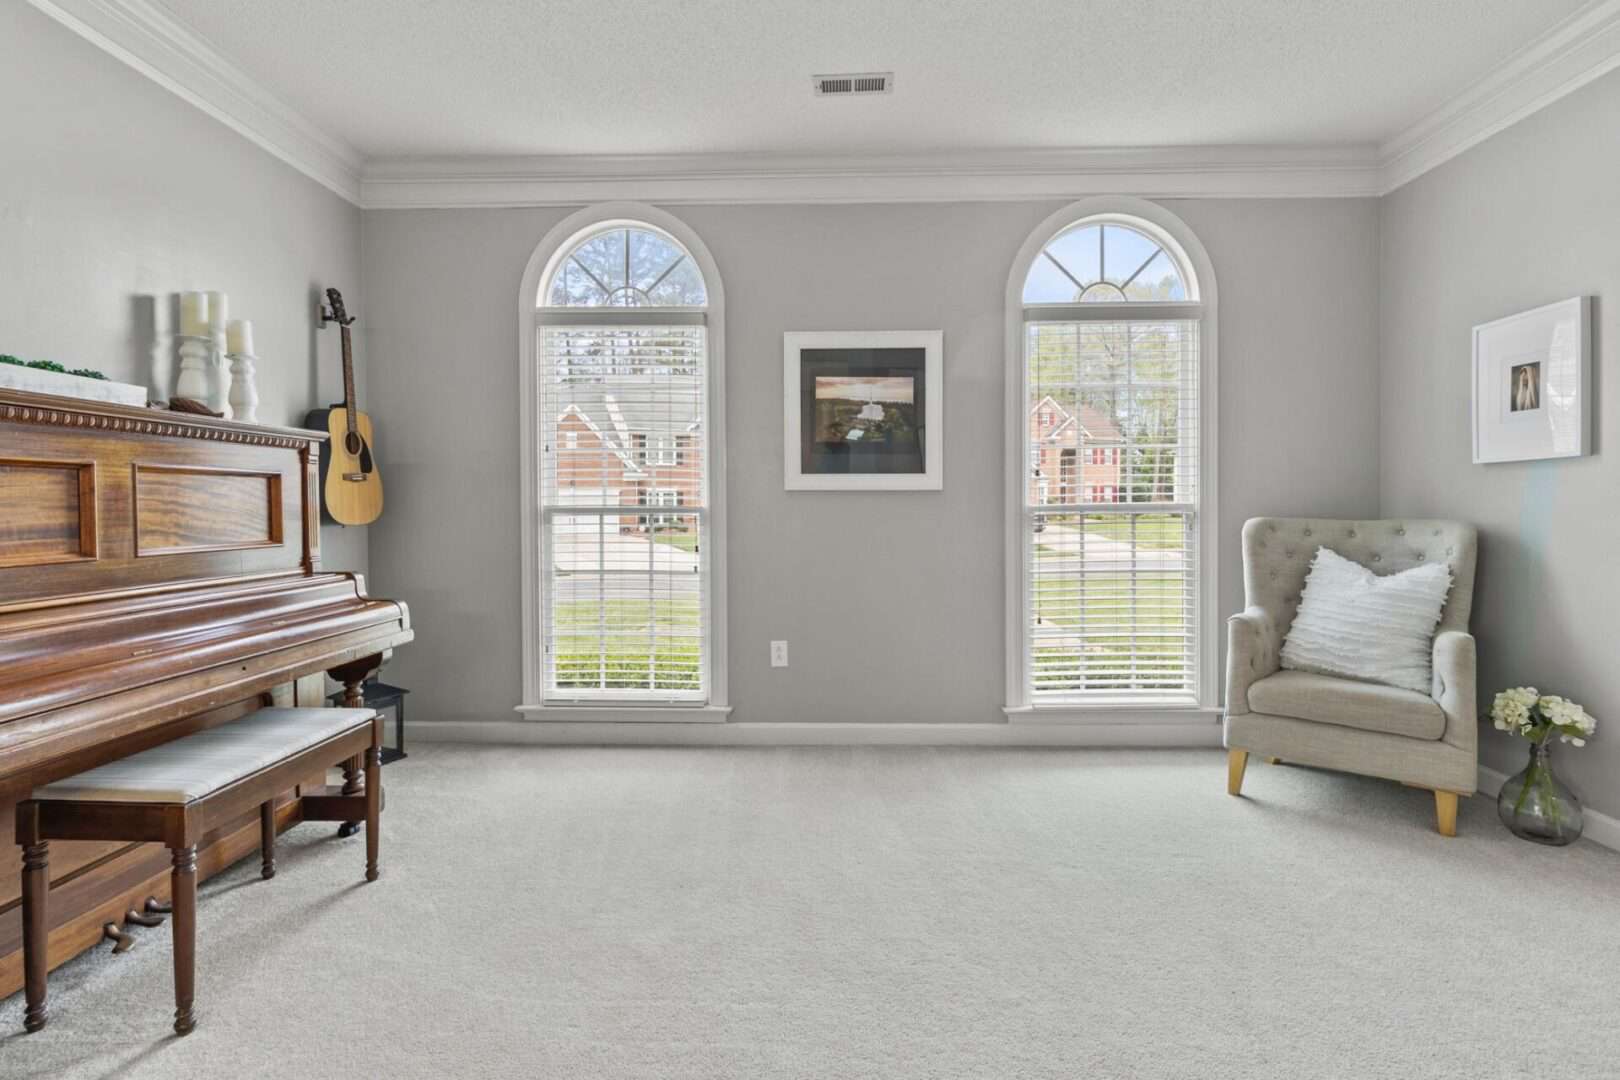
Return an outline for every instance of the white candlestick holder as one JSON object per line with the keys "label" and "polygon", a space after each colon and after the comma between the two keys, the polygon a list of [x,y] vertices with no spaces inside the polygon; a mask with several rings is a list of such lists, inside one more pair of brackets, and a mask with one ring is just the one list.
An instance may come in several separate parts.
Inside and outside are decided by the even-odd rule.
{"label": "white candlestick holder", "polygon": [[230,400],[231,378],[226,349],[226,332],[222,323],[214,331],[212,342],[212,374],[208,404],[212,410],[219,413],[226,419],[233,419],[234,411]]}
{"label": "white candlestick holder", "polygon": [[249,423],[256,423],[259,398],[256,386],[256,357],[250,354],[228,354],[230,365],[230,380],[229,402],[235,419]]}
{"label": "white candlestick holder", "polygon": [[180,364],[174,392],[175,397],[188,398],[207,403],[211,396],[211,381],[210,377],[213,355],[213,340],[211,336],[177,335]]}

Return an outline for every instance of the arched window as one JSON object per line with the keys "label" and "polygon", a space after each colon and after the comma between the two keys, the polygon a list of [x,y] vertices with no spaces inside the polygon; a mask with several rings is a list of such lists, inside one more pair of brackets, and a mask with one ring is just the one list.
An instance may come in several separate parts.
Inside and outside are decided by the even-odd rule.
{"label": "arched window", "polygon": [[1023,247],[1008,283],[1009,516],[1008,695],[1010,712],[1082,706],[1155,705],[1182,707],[1214,704],[1213,576],[1204,557],[1215,541],[1208,491],[1213,478],[1212,416],[1214,284],[1207,258],[1189,230],[1163,208],[1137,200],[1101,199],[1078,203],[1047,220]]}
{"label": "arched window", "polygon": [[558,226],[536,252],[525,280],[524,350],[527,527],[525,600],[526,710],[550,717],[611,717],[612,706],[724,707],[723,575],[717,574],[723,532],[718,483],[723,321],[718,276],[698,239],[677,220],[650,207],[615,205],[583,211]]}

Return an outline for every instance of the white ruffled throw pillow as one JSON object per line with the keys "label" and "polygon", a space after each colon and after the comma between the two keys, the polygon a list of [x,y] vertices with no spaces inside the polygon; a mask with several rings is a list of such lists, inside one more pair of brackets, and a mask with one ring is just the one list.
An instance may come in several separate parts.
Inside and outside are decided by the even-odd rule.
{"label": "white ruffled throw pillow", "polygon": [[1318,548],[1308,575],[1299,608],[1280,653],[1283,668],[1378,682],[1429,694],[1432,688],[1431,661],[1433,637],[1452,583],[1451,569],[1444,563],[1433,563],[1382,577],[1324,547]]}

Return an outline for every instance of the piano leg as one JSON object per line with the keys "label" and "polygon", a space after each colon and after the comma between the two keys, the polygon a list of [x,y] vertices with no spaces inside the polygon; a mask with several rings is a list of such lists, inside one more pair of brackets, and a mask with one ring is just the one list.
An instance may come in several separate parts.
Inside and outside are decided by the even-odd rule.
{"label": "piano leg", "polygon": [[47,1023],[48,923],[47,906],[49,885],[48,864],[48,842],[40,841],[24,846],[22,910],[24,937],[25,993],[26,1004],[25,1027],[28,1032],[38,1032]]}
{"label": "piano leg", "polygon": [[[344,708],[364,708],[363,684],[366,677],[377,669],[368,661],[332,672],[344,682]],[[341,793],[345,795],[359,795],[363,790],[361,778],[362,758],[357,756],[345,761],[343,765],[344,784]],[[340,826],[336,835],[341,838],[354,835],[359,830],[360,821],[345,821]]]}
{"label": "piano leg", "polygon": [[193,1006],[195,983],[195,945],[197,904],[196,845],[172,848],[172,869],[171,873],[174,941],[173,945],[176,1004],[174,1030],[181,1036],[191,1033],[195,1025]]}
{"label": "piano leg", "polygon": [[[360,795],[365,791],[362,779],[361,757],[357,756],[345,760],[342,766],[344,781],[341,791],[341,795]],[[360,828],[361,823],[357,821],[345,821],[339,827],[337,836],[342,838],[354,835]]]}
{"label": "piano leg", "polygon": [[263,802],[260,806],[261,847],[261,876],[265,881],[275,877],[275,853],[276,831],[274,812],[274,799]]}

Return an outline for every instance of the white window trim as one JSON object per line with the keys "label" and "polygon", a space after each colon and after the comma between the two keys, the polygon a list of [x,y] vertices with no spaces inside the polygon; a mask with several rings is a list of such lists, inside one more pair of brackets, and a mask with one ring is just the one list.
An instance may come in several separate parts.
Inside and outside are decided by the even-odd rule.
{"label": "white window trim", "polygon": [[[1010,271],[1004,301],[1006,517],[1005,526],[1005,713],[1011,721],[1098,720],[1123,713],[1144,720],[1154,716],[1207,715],[1218,707],[1219,604],[1217,387],[1218,311],[1216,279],[1208,254],[1190,227],[1168,209],[1149,201],[1119,195],[1083,199],[1056,211],[1035,228],[1020,249]],[[1153,237],[1193,272],[1198,292],[1196,303],[1087,304],[1089,317],[1185,318],[1190,311],[1200,317],[1199,584],[1196,616],[1198,649],[1197,702],[1169,702],[1159,705],[1143,697],[1120,702],[1033,704],[1029,693],[1025,636],[1024,501],[1027,497],[1024,446],[1028,422],[1025,381],[1024,342],[1026,311],[1022,292],[1031,267],[1047,244],[1062,230],[1083,219],[1116,216],[1138,227],[1145,223]],[[1075,310],[1075,305],[1030,305],[1062,321]]]}
{"label": "white window trim", "polygon": [[[526,717],[549,721],[720,722],[730,714],[727,669],[727,619],[725,435],[725,302],[721,278],[713,257],[699,236],[680,219],[656,207],[634,202],[611,202],[588,207],[564,218],[548,232],[532,254],[522,278],[518,300],[519,375],[521,406],[521,557],[523,673],[523,702],[515,708]],[[703,275],[708,301],[705,318],[678,309],[602,312],[608,319],[651,323],[703,321],[706,326],[707,357],[708,478],[707,535],[702,554],[709,591],[709,620],[705,646],[707,699],[706,703],[611,700],[600,705],[543,703],[543,570],[540,549],[540,493],[538,372],[536,355],[540,286],[557,258],[564,254],[582,231],[614,222],[644,223],[665,231],[684,247]],[[581,309],[586,316],[597,316],[596,309]]]}

